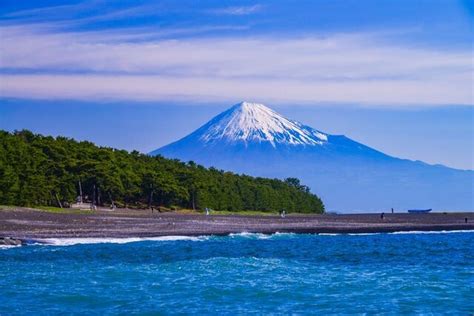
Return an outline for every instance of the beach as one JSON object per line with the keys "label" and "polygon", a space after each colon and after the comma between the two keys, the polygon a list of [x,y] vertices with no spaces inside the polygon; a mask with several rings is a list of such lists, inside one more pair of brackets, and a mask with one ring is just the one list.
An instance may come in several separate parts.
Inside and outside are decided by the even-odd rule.
{"label": "beach", "polygon": [[369,214],[326,214],[316,215],[290,214],[283,218],[279,216],[221,215],[213,214],[208,216],[199,213],[193,214],[184,214],[169,212],[160,213],[156,211],[144,210],[130,210],[126,209],[110,211],[54,213],[33,209],[17,207],[0,211],[0,237],[8,237],[21,240],[31,240],[45,238],[118,238],[175,236],[225,235],[244,232],[269,234],[276,233],[335,233],[369,233],[413,231],[439,231],[474,230],[474,213],[430,213],[426,214],[390,213],[385,213],[382,220],[381,213]]}

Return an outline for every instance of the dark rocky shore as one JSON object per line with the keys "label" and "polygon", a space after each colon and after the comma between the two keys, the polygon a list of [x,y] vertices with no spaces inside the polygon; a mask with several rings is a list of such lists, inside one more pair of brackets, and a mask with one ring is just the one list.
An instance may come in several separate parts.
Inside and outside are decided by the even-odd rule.
{"label": "dark rocky shore", "polygon": [[412,231],[474,230],[474,213],[470,213],[386,214],[382,220],[380,214],[314,215],[290,215],[284,218],[275,216],[205,215],[198,214],[152,213],[147,210],[132,210],[100,211],[89,214],[62,213],[58,214],[22,208],[0,211],[0,244],[16,245],[21,241],[45,238],[69,238],[106,237],[110,238],[131,237],[146,237],[182,235],[190,236],[203,235],[224,235],[232,233],[248,232],[269,234],[277,232],[310,233],[360,233]]}

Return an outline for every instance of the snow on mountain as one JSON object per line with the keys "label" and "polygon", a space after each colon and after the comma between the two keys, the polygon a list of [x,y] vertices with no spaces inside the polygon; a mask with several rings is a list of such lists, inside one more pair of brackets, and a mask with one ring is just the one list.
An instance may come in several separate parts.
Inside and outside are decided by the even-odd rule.
{"label": "snow on mountain", "polygon": [[241,102],[215,118],[205,125],[200,136],[200,140],[207,143],[210,143],[223,140],[229,142],[269,142],[274,148],[277,144],[294,145],[307,145],[312,146],[319,145],[323,145],[328,139],[327,135],[321,132],[286,118],[262,104],[245,102]]}

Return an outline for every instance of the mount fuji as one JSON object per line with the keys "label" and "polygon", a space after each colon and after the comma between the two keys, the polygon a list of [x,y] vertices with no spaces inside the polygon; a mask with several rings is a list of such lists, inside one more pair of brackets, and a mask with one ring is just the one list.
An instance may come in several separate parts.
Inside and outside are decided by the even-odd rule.
{"label": "mount fuji", "polygon": [[440,165],[430,165],[422,162],[396,158],[388,155],[341,135],[331,135],[286,118],[262,104],[242,102],[223,112],[195,131],[182,139],[149,153],[187,161],[191,160],[203,165],[251,175],[276,178],[295,177],[300,179],[322,198],[327,210],[340,212],[375,211],[386,211],[392,208],[403,210],[411,208],[432,208],[436,210],[463,211],[474,210],[473,194],[474,178],[474,171],[453,169]]}

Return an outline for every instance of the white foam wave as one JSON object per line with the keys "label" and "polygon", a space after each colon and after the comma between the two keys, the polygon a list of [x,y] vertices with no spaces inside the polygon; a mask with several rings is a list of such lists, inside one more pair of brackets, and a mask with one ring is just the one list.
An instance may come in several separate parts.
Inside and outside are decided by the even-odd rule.
{"label": "white foam wave", "polygon": [[474,233],[474,230],[444,230],[440,231],[402,231],[389,233],[392,234],[439,234],[458,233]]}
{"label": "white foam wave", "polygon": [[81,244],[98,244],[107,243],[122,244],[135,242],[148,241],[199,241],[208,239],[204,236],[199,237],[185,236],[161,236],[159,237],[145,237],[141,238],[137,237],[123,238],[54,238],[38,239],[37,242],[43,245],[66,246],[76,245]]}
{"label": "white foam wave", "polygon": [[259,233],[242,232],[240,233],[233,233],[229,234],[229,237],[234,238],[238,237],[256,239],[267,239],[271,238],[271,235]]}
{"label": "white foam wave", "polygon": [[295,233],[291,233],[283,232],[285,233],[279,232],[274,233],[272,236],[294,236],[298,234]]}
{"label": "white foam wave", "polygon": [[350,233],[347,235],[356,236],[366,236],[375,235],[382,234],[380,233]]}
{"label": "white foam wave", "polygon": [[[35,244],[43,245],[62,246],[67,246],[83,244],[98,244],[107,243],[122,244],[145,241],[202,241],[209,240],[213,236],[161,236],[159,237],[140,237],[118,238],[53,238],[37,239]],[[318,236],[337,236],[342,235],[359,236],[363,236],[385,234],[392,234],[396,235],[401,234],[436,234],[459,233],[474,233],[474,230],[452,230],[450,231],[444,230],[442,231],[403,231],[387,233],[319,233]],[[277,237],[295,236],[299,234],[291,233],[281,233],[277,232],[273,234],[254,233],[246,232],[228,234],[230,238],[269,239]],[[20,245],[0,245],[0,249],[7,249],[21,247]]]}
{"label": "white foam wave", "polygon": [[331,233],[320,233],[316,235],[325,236],[341,236],[339,235],[362,236],[376,235],[385,234],[434,234],[438,234],[459,233],[474,233],[474,230],[444,230],[440,231],[401,231],[385,233]]}
{"label": "white foam wave", "polygon": [[14,248],[21,247],[21,245],[0,245],[0,249],[9,249]]}
{"label": "white foam wave", "polygon": [[246,232],[242,232],[240,233],[232,233],[228,235],[229,237],[234,238],[238,237],[242,238],[257,239],[272,239],[276,237],[287,237],[296,235],[298,234],[292,233],[284,233],[276,232],[272,234],[254,233]]}

